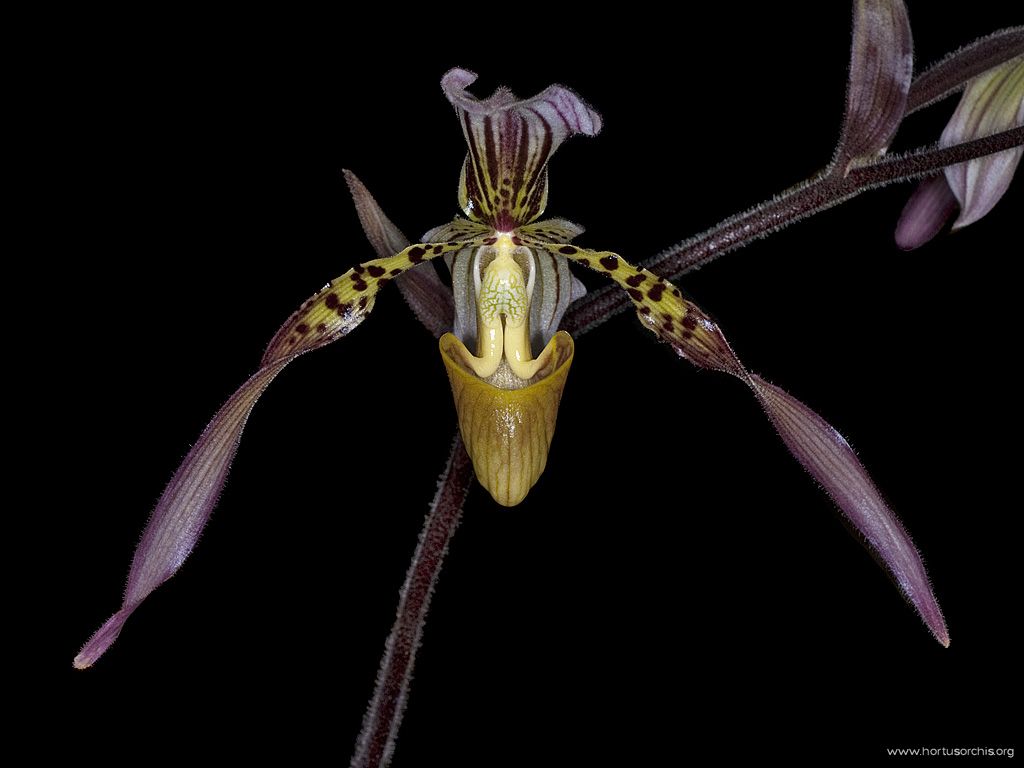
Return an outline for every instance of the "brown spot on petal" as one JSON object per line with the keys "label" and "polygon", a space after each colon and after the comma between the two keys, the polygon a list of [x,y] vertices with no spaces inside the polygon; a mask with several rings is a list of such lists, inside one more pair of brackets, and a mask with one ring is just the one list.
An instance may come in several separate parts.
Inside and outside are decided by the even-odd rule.
{"label": "brown spot on petal", "polygon": [[423,248],[417,246],[411,249],[408,253],[408,257],[411,263],[415,264],[420,263],[423,259],[425,252]]}
{"label": "brown spot on petal", "polygon": [[356,291],[361,292],[367,290],[367,284],[358,277],[354,277],[355,282],[352,287]]}
{"label": "brown spot on petal", "polygon": [[643,294],[638,290],[634,288],[629,288],[627,292],[631,298],[635,301],[639,303],[643,300]]}
{"label": "brown spot on petal", "polygon": [[332,309],[338,306],[339,302],[339,299],[337,295],[333,293],[329,293],[325,298],[325,304],[328,308]]}
{"label": "brown spot on petal", "polygon": [[578,249],[574,247],[569,245],[565,245],[558,249],[560,253],[566,255],[573,255],[577,253]]}
{"label": "brown spot on petal", "polygon": [[617,269],[618,265],[618,259],[614,256],[600,257],[600,263],[605,269],[609,271],[613,271]]}
{"label": "brown spot on petal", "polygon": [[379,277],[385,274],[386,270],[384,268],[377,265],[371,265],[367,267],[368,274],[372,277]]}
{"label": "brown spot on petal", "polygon": [[322,322],[318,324],[316,329],[318,333],[322,333],[326,332],[327,327],[325,323]]}
{"label": "brown spot on petal", "polygon": [[697,325],[697,320],[690,315],[692,314],[688,314],[681,320],[683,327],[691,331],[695,329]]}
{"label": "brown spot on petal", "polygon": [[648,290],[648,295],[651,300],[656,301],[660,301],[665,288],[665,284],[657,283]]}
{"label": "brown spot on petal", "polygon": [[403,270],[399,268],[395,268],[390,271],[390,274],[396,276],[402,273],[404,271]]}
{"label": "brown spot on petal", "polygon": [[305,323],[300,323],[296,328],[297,333],[301,335],[305,335],[309,330],[309,326]]}
{"label": "brown spot on petal", "polygon": [[638,287],[642,283],[647,279],[646,275],[639,273],[626,278],[625,282],[630,286],[634,288]]}

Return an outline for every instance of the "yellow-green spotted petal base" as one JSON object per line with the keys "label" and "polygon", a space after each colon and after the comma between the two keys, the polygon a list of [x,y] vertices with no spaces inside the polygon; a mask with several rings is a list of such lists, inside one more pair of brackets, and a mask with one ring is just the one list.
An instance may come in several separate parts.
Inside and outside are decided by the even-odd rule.
{"label": "yellow-green spotted petal base", "polygon": [[485,379],[478,376],[472,368],[473,357],[459,339],[449,332],[440,339],[439,346],[448,374],[464,443],[473,462],[477,478],[499,504],[511,507],[520,503],[540,477],[544,469],[555,427],[559,403],[574,353],[573,340],[566,332],[557,332],[538,358],[539,367],[535,375],[528,380],[517,378],[504,359],[496,372]]}

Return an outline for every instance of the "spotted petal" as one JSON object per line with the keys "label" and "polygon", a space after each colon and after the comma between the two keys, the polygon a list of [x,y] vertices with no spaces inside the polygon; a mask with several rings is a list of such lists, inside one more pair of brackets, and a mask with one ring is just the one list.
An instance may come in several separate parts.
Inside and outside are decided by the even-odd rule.
{"label": "spotted petal", "polygon": [[121,608],[91,637],[74,660],[75,667],[86,668],[95,663],[118,637],[126,620],[150,593],[172,576],[188,557],[211,514],[225,482],[249,414],[268,385],[285,366],[300,355],[343,337],[364,321],[372,309],[377,291],[395,276],[440,255],[475,244],[471,240],[442,243],[422,243],[409,246],[394,256],[361,263],[330,283],[295,312],[272,339],[255,374],[218,411],[171,480],[157,504],[134,555]]}
{"label": "spotted petal", "polygon": [[750,387],[790,452],[813,478],[818,481],[863,537],[868,548],[877,553],[903,592],[941,644],[949,646],[949,638],[943,618],[920,557],[908,534],[881,496],[867,472],[843,437],[816,413],[791,395],[746,371],[717,325],[698,307],[684,298],[674,285],[645,269],[637,269],[613,253],[586,250],[566,245],[559,251],[570,258],[610,277],[628,292],[644,325],[666,342],[681,356],[698,366],[728,373],[738,378]]}
{"label": "spotted petal", "polygon": [[264,365],[299,349],[319,347],[345,335],[361,323],[372,310],[377,292],[393,279],[418,265],[441,255],[484,244],[484,239],[413,244],[391,257],[376,259],[357,265],[340,277],[332,281],[301,306],[279,330],[268,346],[263,358]]}
{"label": "spotted petal", "polygon": [[442,90],[455,108],[463,128],[469,151],[460,177],[459,204],[468,217],[490,225],[500,231],[511,231],[515,226],[535,220],[543,213],[547,198],[546,164],[550,156],[567,137],[579,133],[595,136],[601,129],[601,117],[572,91],[562,86],[552,85],[531,99],[519,100],[506,88],[497,89],[488,99],[479,100],[465,90],[478,78],[474,73],[461,69],[452,69],[442,78]]}
{"label": "spotted petal", "polygon": [[[451,290],[442,283],[433,264],[419,269],[406,271],[397,277],[396,284],[407,304],[426,329],[438,338],[452,328],[454,310]],[[365,234],[379,257],[385,258],[402,250],[410,245],[409,241],[384,213],[368,190],[353,172],[345,170],[343,172]],[[424,240],[435,240],[427,236]]]}

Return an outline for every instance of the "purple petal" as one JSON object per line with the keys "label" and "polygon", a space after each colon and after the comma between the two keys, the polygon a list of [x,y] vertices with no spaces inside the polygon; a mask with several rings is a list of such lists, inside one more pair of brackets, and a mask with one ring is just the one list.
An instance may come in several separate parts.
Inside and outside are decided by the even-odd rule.
{"label": "purple petal", "polygon": [[550,156],[567,137],[578,133],[595,136],[601,129],[601,117],[572,91],[562,86],[552,85],[531,99],[519,100],[507,89],[499,89],[487,99],[479,100],[465,90],[478,78],[473,72],[454,68],[443,77],[441,85],[446,96],[456,109],[469,149],[460,181],[459,204],[469,218],[487,223],[502,231],[508,231],[519,225],[535,220],[543,213],[547,197],[546,165]]}
{"label": "purple petal", "polygon": [[934,596],[921,559],[906,530],[886,504],[866,471],[845,439],[816,413],[784,391],[755,375],[750,375],[748,382],[790,452],[832,498],[891,572],[900,588],[940,643],[947,648],[950,641],[942,613]]}
{"label": "purple petal", "polygon": [[997,153],[946,169],[945,175],[957,199],[961,204],[961,212],[953,226],[954,231],[976,222],[989,213],[1007,191],[1021,159],[1024,149],[1018,148]]}
{"label": "purple petal", "polygon": [[627,291],[637,309],[638,317],[646,327],[672,346],[677,353],[699,367],[729,373],[750,386],[787,448],[805,469],[818,481],[864,538],[869,548],[878,555],[940,643],[948,647],[949,638],[938,604],[933,594],[920,558],[908,535],[881,497],[866,471],[842,436],[811,409],[782,390],[747,372],[716,323],[669,282],[645,269],[637,269],[612,252],[597,252],[573,247],[563,253],[597,271],[605,273]]}
{"label": "purple petal", "polygon": [[156,506],[134,555],[122,606],[88,641],[74,660],[74,666],[82,669],[93,665],[117,638],[125,621],[146,597],[175,573],[191,552],[218,499],[249,414],[266,387],[294,356],[264,366],[235,392],[214,417],[172,478]]}
{"label": "purple petal", "polygon": [[913,250],[923,245],[935,237],[958,209],[958,204],[943,174],[939,174],[921,182],[910,197],[902,212],[896,228],[895,239],[898,246],[904,250]]}
{"label": "purple petal", "polygon": [[912,36],[908,17],[902,0],[857,0],[854,5],[853,36],[846,108],[842,135],[836,157],[839,167],[845,171],[853,159],[879,154],[887,148],[904,116],[913,70]]}
{"label": "purple petal", "polygon": [[415,244],[387,258],[373,260],[357,265],[306,301],[276,333],[264,353],[260,368],[219,410],[172,479],[158,503],[134,555],[122,608],[89,639],[73,663],[79,668],[91,666],[116,639],[126,619],[149,594],[176,572],[193,548],[214,507],[224,483],[248,415],[266,387],[286,365],[300,355],[326,345],[349,333],[364,321],[373,308],[376,292],[396,275],[446,253],[482,244],[482,240]]}
{"label": "purple petal", "polygon": [[[454,320],[454,304],[451,289],[443,284],[433,264],[403,273],[397,278],[396,283],[404,299],[415,315],[431,334],[438,338],[452,329]],[[379,258],[385,258],[399,252],[410,244],[409,240],[387,217],[362,182],[351,171],[343,170],[344,175],[354,202],[360,222],[367,237]]]}

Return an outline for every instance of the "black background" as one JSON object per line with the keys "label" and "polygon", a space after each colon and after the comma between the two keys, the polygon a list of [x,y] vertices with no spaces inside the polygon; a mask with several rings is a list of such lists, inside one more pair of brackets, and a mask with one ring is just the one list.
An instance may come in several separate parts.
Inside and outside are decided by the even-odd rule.
{"label": "black background", "polygon": [[[42,644],[62,687],[38,713],[81,728],[80,754],[100,754],[135,733],[160,752],[189,753],[201,733],[215,754],[303,763],[347,760],[371,689],[404,572],[453,435],[454,412],[436,345],[389,289],[368,322],[346,339],[290,365],[256,407],[219,507],[189,563],[134,614],[110,654],[87,673],[69,668],[77,648],[117,606],[133,547],[164,483],[217,406],[254,370],[266,341],[302,299],[370,253],[348,199],[340,169],[353,169],[410,238],[452,217],[463,139],[437,82],[451,65],[479,71],[478,96],[503,83],[525,97],[556,81],[574,88],[605,117],[600,137],[571,139],[552,160],[549,212],[588,226],[579,242],[638,261],[812,174],[830,158],[843,108],[849,17],[844,3],[739,9],[721,2],[698,24],[637,11],[550,17],[511,7],[497,20],[454,6],[425,21],[393,15],[360,24],[290,16],[81,18],[84,35],[51,41],[61,72],[50,95],[39,176],[53,214],[34,247],[66,312],[50,340],[56,374],[41,380],[58,440],[44,442],[46,538],[61,543],[59,578],[44,602],[60,624]],[[546,473],[521,507],[502,509],[475,487],[437,591],[394,764],[672,764],[783,755],[787,761],[883,760],[885,746],[1011,746],[1007,692],[1018,683],[1016,528],[1018,508],[1017,385],[1010,369],[1017,338],[1020,183],[985,221],[909,255],[894,247],[891,234],[910,185],[874,192],[726,257],[679,282],[719,322],[746,365],[806,401],[848,437],[922,550],[951,631],[952,648],[943,650],[777,439],[749,392],[730,377],[693,370],[625,314],[579,340]],[[910,5],[920,67],[968,40],[1020,20],[994,3],[973,3],[955,19],[918,1]],[[894,150],[936,140],[954,100],[908,120]]]}

